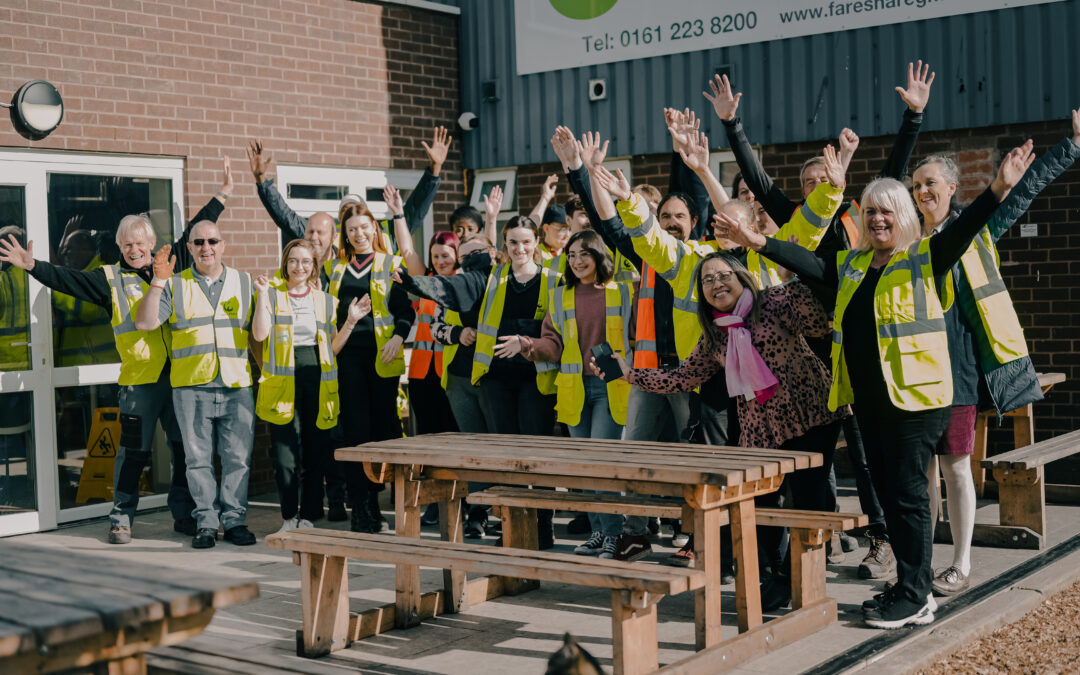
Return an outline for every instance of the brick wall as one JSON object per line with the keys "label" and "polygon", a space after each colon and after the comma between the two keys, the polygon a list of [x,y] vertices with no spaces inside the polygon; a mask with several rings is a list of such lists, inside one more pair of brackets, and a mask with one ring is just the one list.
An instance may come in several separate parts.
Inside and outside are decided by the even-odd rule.
{"label": "brick wall", "polygon": [[[1035,404],[1037,440],[1080,428],[1080,265],[1080,166],[1074,166],[1041,194],[1021,223],[1038,223],[1038,237],[1021,238],[1019,223],[1000,240],[1001,269],[1026,335],[1036,369],[1041,372],[1064,372],[1069,380],[1055,388],[1043,402]],[[1038,153],[1046,151],[1067,134],[1071,134],[1069,122],[1059,121],[928,133],[921,135],[912,164],[925,155],[941,152],[952,153],[961,170],[959,197],[963,203],[974,199],[992,179],[1002,155],[1030,136]],[[788,195],[799,195],[798,170],[805,159],[821,152],[822,142],[762,147],[763,164]],[[864,138],[850,168],[848,196],[857,196],[881,167],[891,145],[892,137]],[[633,157],[633,182],[649,182],[666,192],[670,155]],[[538,196],[543,177],[561,169],[553,164],[521,167],[518,179],[521,212],[527,212]],[[991,440],[999,451],[1012,446],[1011,423],[1005,422],[1005,432],[992,434]],[[564,200],[571,194],[564,178],[560,183],[557,199]]]}
{"label": "brick wall", "polygon": [[[276,268],[279,260],[276,230],[258,200],[243,151],[249,138],[261,138],[278,162],[373,168],[421,169],[428,161],[419,140],[429,138],[432,125],[454,126],[458,108],[457,18],[446,14],[342,0],[4,0],[0,12],[0,91],[13,92],[28,79],[45,79],[57,86],[66,101],[63,125],[45,140],[31,143],[16,134],[7,123],[0,124],[0,146],[171,156],[185,159],[184,194],[189,218],[220,188],[222,154],[231,156],[237,188],[219,223],[229,239],[228,262],[250,272]],[[445,223],[452,208],[460,204],[463,182],[459,144],[455,142],[443,172],[443,186],[435,205],[435,222]],[[264,441],[257,443],[252,492],[274,489]]]}

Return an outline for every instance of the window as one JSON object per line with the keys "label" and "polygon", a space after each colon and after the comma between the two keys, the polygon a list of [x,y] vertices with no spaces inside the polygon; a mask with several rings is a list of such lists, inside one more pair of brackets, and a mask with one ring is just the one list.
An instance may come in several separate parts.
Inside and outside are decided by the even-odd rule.
{"label": "window", "polygon": [[[731,197],[735,197],[733,182],[735,177],[740,171],[733,152],[731,151],[716,151],[710,153],[710,166],[714,174]],[[760,162],[760,149],[755,148],[754,151]]]}

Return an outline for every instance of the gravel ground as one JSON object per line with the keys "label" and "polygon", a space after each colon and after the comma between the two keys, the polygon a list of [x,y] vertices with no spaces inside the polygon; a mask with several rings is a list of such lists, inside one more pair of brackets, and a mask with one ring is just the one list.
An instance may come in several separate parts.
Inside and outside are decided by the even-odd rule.
{"label": "gravel ground", "polygon": [[990,635],[976,641],[936,663],[931,668],[918,672],[927,675],[943,675],[957,673],[976,673],[980,675],[1003,673],[1050,674],[1080,674],[1080,581],[1070,588],[1054,596],[1016,622],[1002,627]]}

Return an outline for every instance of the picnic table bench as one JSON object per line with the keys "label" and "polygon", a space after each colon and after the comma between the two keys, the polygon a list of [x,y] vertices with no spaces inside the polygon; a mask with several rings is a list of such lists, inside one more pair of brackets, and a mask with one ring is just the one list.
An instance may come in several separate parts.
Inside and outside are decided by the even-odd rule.
{"label": "picnic table bench", "polygon": [[92,672],[133,674],[146,672],[145,652],[156,645],[173,645],[203,632],[218,608],[257,597],[258,583],[220,578],[113,559],[81,555],[68,550],[34,547],[6,540],[0,547],[0,673],[55,672],[78,668]]}

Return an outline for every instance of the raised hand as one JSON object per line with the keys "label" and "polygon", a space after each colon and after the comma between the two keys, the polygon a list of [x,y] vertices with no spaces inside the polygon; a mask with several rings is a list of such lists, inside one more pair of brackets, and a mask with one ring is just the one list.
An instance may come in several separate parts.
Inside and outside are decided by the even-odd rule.
{"label": "raised hand", "polygon": [[486,221],[496,221],[502,207],[503,195],[502,187],[495,185],[488,194],[483,195],[484,207]]}
{"label": "raised hand", "polygon": [[760,233],[754,230],[751,223],[743,223],[723,213],[718,213],[713,216],[714,224],[714,230],[717,236],[728,240],[739,246],[749,249],[758,250],[766,244],[766,237]]}
{"label": "raised hand", "polygon": [[827,179],[833,187],[842,188],[846,187],[845,174],[845,167],[834,147],[830,144],[823,149],[824,165]]}
{"label": "raised hand", "polygon": [[840,156],[845,172],[849,164],[851,159],[859,145],[860,139],[855,132],[848,128],[844,128],[839,136]]}
{"label": "raised hand", "polygon": [[578,146],[572,132],[568,127],[560,125],[556,129],[554,134],[551,139],[551,144],[565,171],[569,172],[582,166],[582,161]]}
{"label": "raised hand", "polygon": [[0,239],[0,261],[6,262],[18,268],[28,271],[32,270],[35,264],[33,256],[33,242],[29,241],[25,250],[21,245],[13,233],[7,240]]}
{"label": "raised hand", "polygon": [[171,245],[167,244],[160,248],[154,257],[153,264],[154,275],[156,279],[167,279],[172,276],[176,260],[176,255],[170,256]]}
{"label": "raised hand", "polygon": [[393,185],[388,184],[384,187],[383,194],[383,199],[392,215],[402,214],[404,209],[403,205],[403,201],[399,192]]}
{"label": "raised hand", "polygon": [[404,340],[401,336],[394,334],[387,342],[381,350],[381,361],[385,364],[390,364],[396,359],[401,350]]}
{"label": "raised hand", "polygon": [[613,197],[621,201],[630,201],[632,194],[629,182],[619,169],[614,175],[603,166],[596,166],[596,173],[597,179],[603,189],[604,189]]}
{"label": "raised hand", "polygon": [[251,140],[247,149],[247,154],[249,161],[249,166],[257,184],[261,184],[262,182],[275,176],[275,171],[273,167],[273,159],[269,153],[265,152],[261,142],[257,140]]}
{"label": "raised hand", "polygon": [[223,182],[220,191],[223,194],[227,197],[231,195],[233,190],[234,186],[231,170],[231,161],[228,155],[223,155]]}
{"label": "raised hand", "polygon": [[[687,167],[696,173],[704,172],[709,169],[709,156],[708,139],[704,132],[699,131],[687,134],[688,140],[684,147],[677,148],[678,153]],[[674,136],[674,130],[669,126],[669,131]]]}
{"label": "raised hand", "polygon": [[520,336],[513,335],[503,336],[498,338],[498,343],[494,349],[494,355],[500,358],[511,358],[519,354],[522,349],[522,344]]}
{"label": "raised hand", "polygon": [[1072,140],[1074,144],[1080,146],[1080,109],[1072,110]]}
{"label": "raised hand", "polygon": [[729,121],[735,119],[742,93],[735,94],[726,75],[717,75],[709,83],[712,95],[708,92],[703,92],[704,97],[711,103],[718,118]]}
{"label": "raised hand", "polygon": [[931,85],[936,74],[929,71],[929,65],[919,60],[916,64],[908,63],[907,88],[897,87],[895,89],[902,99],[914,113],[922,113],[925,109],[929,98]]}
{"label": "raised hand", "polygon": [[269,288],[269,280],[266,274],[258,274],[253,281],[253,285],[257,292],[261,294],[266,293]]}
{"label": "raised hand", "polygon": [[541,199],[549,202],[554,199],[557,190],[558,176],[557,174],[551,174],[544,181],[541,191]]}
{"label": "raised hand", "polygon": [[1033,141],[1029,138],[1024,144],[1010,151],[1000,165],[995,179],[991,185],[991,189],[1000,201],[1020,179],[1035,159],[1033,151]]}
{"label": "raised hand", "polygon": [[372,311],[370,294],[366,294],[361,298],[354,297],[351,302],[348,308],[348,315],[347,322],[354,326],[360,320]]}
{"label": "raised hand", "polygon": [[582,137],[580,147],[580,152],[582,160],[587,170],[592,171],[601,165],[606,157],[609,145],[609,141],[604,141],[601,146],[601,135],[597,132],[586,132]]}
{"label": "raised hand", "polygon": [[433,135],[431,145],[424,141],[421,142],[432,164],[432,173],[438,175],[439,171],[446,160],[451,142],[451,138],[447,129],[441,125],[433,129]]}

